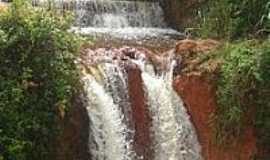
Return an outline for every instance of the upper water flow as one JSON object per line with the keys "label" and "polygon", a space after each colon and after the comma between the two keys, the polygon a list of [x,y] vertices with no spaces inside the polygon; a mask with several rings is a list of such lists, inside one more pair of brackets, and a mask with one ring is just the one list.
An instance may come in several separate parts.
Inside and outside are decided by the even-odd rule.
{"label": "upper water flow", "polygon": [[[141,39],[164,36],[179,36],[180,34],[176,31],[168,28],[167,24],[166,24],[163,11],[158,1],[142,1],[120,0],[51,0],[49,4],[54,7],[60,9],[69,10],[73,12],[75,16],[76,20],[74,26],[71,31],[77,32],[78,33],[85,34],[97,37],[101,37],[108,36],[116,38],[125,39]],[[33,4],[38,6],[44,5],[49,2],[46,0],[33,0]]]}
{"label": "upper water flow", "polygon": [[[55,0],[51,2],[53,6],[59,9],[64,9],[73,10],[76,16],[76,25],[83,27],[109,28],[139,27],[149,27],[162,28],[166,27],[166,25],[163,16],[163,11],[158,2],[133,1],[121,0]],[[33,0],[36,4],[44,2],[44,0]]]}
{"label": "upper water flow", "polygon": [[88,0],[84,1],[75,1],[77,21],[77,25],[82,26],[94,27],[99,28],[114,28],[135,27],[149,27],[162,28],[167,27],[163,18],[163,12],[158,2],[129,1],[117,0]]}

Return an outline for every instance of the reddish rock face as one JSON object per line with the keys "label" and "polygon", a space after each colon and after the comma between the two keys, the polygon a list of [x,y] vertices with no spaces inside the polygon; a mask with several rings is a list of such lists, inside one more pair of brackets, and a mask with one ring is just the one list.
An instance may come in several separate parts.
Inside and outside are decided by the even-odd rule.
{"label": "reddish rock face", "polygon": [[127,69],[128,75],[128,85],[129,95],[131,103],[132,109],[133,126],[135,126],[135,134],[134,141],[133,146],[134,144],[134,149],[138,156],[143,156],[145,160],[152,160],[153,158],[152,152],[150,148],[151,144],[150,128],[151,124],[151,120],[145,99],[145,96],[143,88],[143,82],[141,76],[141,71],[137,68],[129,68]]}
{"label": "reddish rock face", "polygon": [[221,44],[217,41],[211,39],[201,40],[197,40],[185,39],[180,41],[176,44],[175,51],[176,54],[180,54],[180,55],[192,53],[204,53],[214,49],[220,45]]}
{"label": "reddish rock face", "polygon": [[199,76],[189,75],[191,76],[184,76],[176,78],[174,82],[174,87],[177,92],[182,98],[191,117],[198,134],[199,140],[202,146],[203,155],[206,160],[251,160],[257,151],[256,144],[256,140],[253,128],[248,126],[238,141],[230,142],[226,143],[231,144],[228,148],[224,149],[226,147],[219,146],[215,144],[213,136],[213,129],[210,124],[211,118],[211,114],[214,113],[217,106],[216,102],[214,85],[209,83],[203,78]]}

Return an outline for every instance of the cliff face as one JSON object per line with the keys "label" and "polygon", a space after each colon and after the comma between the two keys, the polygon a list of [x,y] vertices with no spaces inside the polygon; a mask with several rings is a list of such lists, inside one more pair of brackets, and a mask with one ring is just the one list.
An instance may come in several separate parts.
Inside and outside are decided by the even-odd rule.
{"label": "cliff face", "polygon": [[187,75],[176,78],[174,82],[174,87],[177,92],[182,98],[191,117],[198,134],[199,140],[202,146],[203,155],[206,160],[251,160],[257,151],[256,144],[256,139],[253,128],[249,126],[246,127],[241,137],[237,140],[230,142],[225,142],[230,145],[224,147],[216,144],[214,138],[214,134],[211,119],[211,115],[214,113],[217,106],[215,93],[216,91],[215,87],[215,83],[208,80],[202,76],[194,75]]}
{"label": "cliff face", "polygon": [[218,145],[215,141],[214,127],[215,125],[212,117],[217,108],[216,85],[217,74],[220,63],[216,60],[211,59],[207,61],[200,60],[199,56],[207,56],[212,53],[210,51],[222,45],[216,41],[208,39],[209,40],[182,40],[177,44],[175,49],[176,55],[181,56],[182,58],[181,66],[183,66],[179,76],[175,78],[173,85],[176,91],[183,100],[190,115],[197,132],[202,148],[202,152],[205,160],[249,160],[253,159],[257,152],[256,141],[254,130],[251,126],[246,126],[243,133],[238,139],[230,140],[226,140],[225,145]]}

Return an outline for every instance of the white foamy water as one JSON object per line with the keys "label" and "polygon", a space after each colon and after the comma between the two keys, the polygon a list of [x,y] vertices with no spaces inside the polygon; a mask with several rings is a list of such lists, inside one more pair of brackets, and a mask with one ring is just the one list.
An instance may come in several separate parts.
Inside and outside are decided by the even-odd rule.
{"label": "white foamy water", "polygon": [[105,90],[104,85],[99,83],[93,76],[89,74],[85,74],[82,79],[84,83],[84,88],[86,93],[87,107],[88,112],[91,123],[90,122],[91,137],[90,141],[95,141],[91,143],[96,145],[94,146],[90,146],[90,150],[92,155],[95,160],[131,160],[133,153],[131,149],[130,143],[127,139],[127,126],[123,122],[124,115],[119,108],[118,104],[115,104],[113,98],[110,93]]}
{"label": "white foamy water", "polygon": [[130,40],[135,39],[133,40],[140,39],[154,38],[158,38],[162,37],[164,39],[169,39],[172,37],[180,36],[179,37],[183,36],[184,35],[172,29],[154,28],[139,28],[135,27],[117,28],[113,28],[115,29],[109,28],[104,28],[86,27],[82,28],[78,27],[74,27],[70,30],[73,32],[82,34],[87,35],[93,35],[96,37],[98,37],[100,35],[108,35],[115,38],[118,38]]}
{"label": "white foamy water", "polygon": [[[90,120],[90,151],[95,160],[129,160],[148,159],[148,157],[138,157],[134,151],[133,144],[134,132],[129,129],[136,127],[128,125],[133,121],[131,114],[132,110],[128,93],[127,74],[122,63],[105,56],[106,63],[101,62],[94,70],[92,67],[91,73],[85,73],[82,79],[83,81],[86,94],[88,112]],[[170,56],[168,59],[168,71],[164,71],[162,75],[157,75],[154,70],[154,66],[149,63],[144,55],[138,55],[138,60],[132,60],[127,63],[134,63],[138,65],[140,69],[146,96],[146,100],[152,121],[151,129],[152,145],[146,147],[154,152],[154,160],[202,160],[201,153],[201,148],[197,138],[196,132],[192,124],[181,99],[174,90],[172,86],[173,76],[174,60],[171,64]],[[115,50],[108,50],[105,52],[119,52]]]}
{"label": "white foamy water", "polygon": [[154,135],[154,142],[155,160],[201,160],[201,148],[199,143],[197,137],[195,130],[191,122],[181,99],[174,90],[172,86],[172,80],[173,64],[171,67],[170,71],[166,73],[161,76],[156,75],[153,71],[152,66],[147,67],[140,62],[142,70],[142,76],[145,87],[145,89],[148,99],[148,103],[151,114],[152,120],[152,131]]}
{"label": "white foamy water", "polygon": [[[178,37],[182,38],[183,34],[181,34],[175,30],[169,28],[165,21],[164,13],[158,1],[148,2],[142,1],[114,0],[56,0],[51,3],[55,8],[61,9],[70,10],[75,14],[76,21],[73,28],[71,30],[77,33],[94,36],[94,37],[105,36],[109,36],[114,38],[127,39],[144,39],[160,37],[167,38],[173,37],[174,38]],[[40,5],[46,5],[46,0],[34,0],[33,4]]]}

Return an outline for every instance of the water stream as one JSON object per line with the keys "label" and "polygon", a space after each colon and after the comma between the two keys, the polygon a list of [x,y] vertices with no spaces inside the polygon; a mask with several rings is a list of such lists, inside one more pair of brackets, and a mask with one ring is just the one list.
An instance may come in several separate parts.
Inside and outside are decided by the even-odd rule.
{"label": "water stream", "polygon": [[151,68],[149,71],[149,66],[147,71],[146,69],[147,67],[142,66],[142,76],[145,87],[146,92],[148,96],[148,102],[153,120],[152,131],[154,135],[154,142],[155,160],[201,160],[200,151],[200,146],[197,140],[196,134],[194,129],[190,121],[189,116],[186,112],[185,108],[181,99],[174,90],[172,86],[172,78],[173,72],[174,62],[171,62],[169,71],[165,72],[160,75],[155,74]]}
{"label": "water stream", "polygon": [[[191,122],[181,99],[175,92],[172,86],[173,79],[174,59],[169,57],[162,63],[166,65],[161,72],[157,73],[156,67],[149,58],[146,51],[131,48],[117,49],[111,46],[115,46],[114,41],[121,39],[121,44],[127,45],[129,41],[135,43],[140,46],[144,46],[150,42],[154,42],[152,46],[157,48],[159,44],[164,45],[174,44],[181,35],[179,32],[172,29],[166,24],[163,11],[158,1],[107,0],[57,0],[53,2],[55,8],[73,11],[76,17],[76,22],[70,31],[90,36],[99,39],[103,43],[105,48],[93,49],[87,50],[81,60],[84,61],[82,69],[82,79],[84,86],[86,105],[90,121],[89,131],[91,134],[89,138],[89,150],[94,160],[201,160],[201,150],[194,127]],[[145,101],[146,106],[150,116],[149,123],[151,123],[150,132],[141,135],[150,134],[149,146],[138,145],[148,152],[153,152],[152,156],[142,153],[137,153],[135,137],[138,131],[132,115],[135,106],[131,106],[131,100],[129,96],[129,84],[128,80],[132,75],[128,74],[128,68],[132,66],[135,70],[139,70],[141,74],[137,76],[142,80],[142,84],[137,84],[138,88],[142,87],[144,92],[144,98],[140,101]],[[44,5],[45,2],[41,0],[35,0],[34,5]],[[112,44],[109,47],[105,44]]]}
{"label": "water stream", "polygon": [[[163,37],[168,40],[172,37],[177,39],[178,38],[182,38],[184,35],[175,30],[170,28],[166,23],[163,11],[158,1],[145,1],[123,0],[54,0],[50,3],[56,8],[63,9],[72,11],[75,15],[76,19],[74,26],[71,31],[82,34],[87,35],[93,36],[97,38],[108,39],[112,40],[111,37],[119,39],[130,40],[137,40],[159,38]],[[33,0],[33,4],[38,5],[44,5],[49,2],[46,0]]]}
{"label": "water stream", "polygon": [[[108,85],[106,84],[110,84],[114,87],[118,87],[113,82],[106,78],[113,78],[120,77],[121,71],[116,74],[110,69],[116,69],[119,67],[116,67],[111,64],[105,64],[104,66],[100,66],[100,71],[105,73],[107,77],[103,77],[104,82],[98,81],[94,75],[84,74],[82,79],[84,83],[84,86],[86,94],[87,104],[87,108],[89,116],[91,122],[90,129],[92,134],[90,140],[90,150],[95,160],[132,160],[134,156],[133,152],[130,144],[132,139],[128,139],[129,131],[126,124],[124,120],[126,118],[124,113],[121,109],[121,102],[128,108],[129,102],[124,99],[120,99],[121,92],[117,92],[113,88],[111,92],[108,91]],[[111,71],[110,74],[106,74],[106,70]]]}
{"label": "water stream", "polygon": [[[141,159],[146,160],[201,160],[201,148],[194,128],[191,122],[181,99],[176,93],[172,87],[173,77],[173,71],[175,62],[172,58],[168,57],[165,61],[167,65],[164,70],[159,73],[155,71],[154,66],[143,52],[130,48],[129,50],[125,49],[98,49],[95,51],[89,51],[88,59],[92,62],[86,66],[88,71],[84,70],[83,79],[86,95],[88,112],[91,122],[90,130],[94,136],[91,137],[90,150],[95,156],[95,160],[137,160]],[[134,108],[131,107],[128,88],[129,88],[128,78],[130,76],[125,68],[132,67],[139,69],[142,75],[135,75],[142,77],[142,84],[136,84],[141,86],[137,86],[144,88],[145,100],[147,104],[151,119],[151,124],[150,133],[152,138],[152,142],[151,146],[142,146],[147,150],[151,150],[154,156],[150,158],[137,154],[134,148],[134,134],[136,134],[133,119],[130,113]],[[130,54],[125,57],[123,54]]]}

